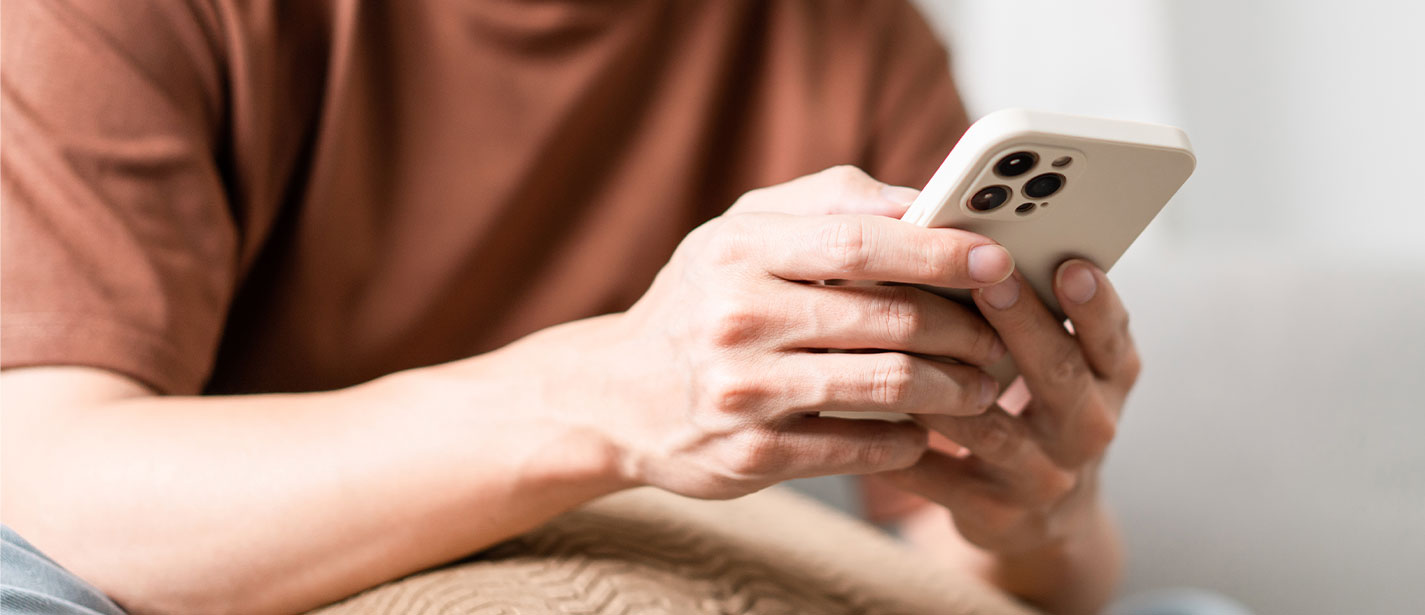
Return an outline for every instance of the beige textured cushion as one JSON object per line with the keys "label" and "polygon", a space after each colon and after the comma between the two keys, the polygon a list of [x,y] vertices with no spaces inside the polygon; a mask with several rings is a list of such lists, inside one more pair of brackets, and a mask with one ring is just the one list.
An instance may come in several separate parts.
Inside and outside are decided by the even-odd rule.
{"label": "beige textured cushion", "polygon": [[687,499],[649,488],[613,495],[562,516],[537,531],[501,545],[473,559],[389,583],[318,611],[324,615],[394,613],[486,614],[604,613],[751,614],[1027,614],[1032,613],[997,591],[915,553],[867,525],[786,490],[774,489],[733,501],[715,502]]}

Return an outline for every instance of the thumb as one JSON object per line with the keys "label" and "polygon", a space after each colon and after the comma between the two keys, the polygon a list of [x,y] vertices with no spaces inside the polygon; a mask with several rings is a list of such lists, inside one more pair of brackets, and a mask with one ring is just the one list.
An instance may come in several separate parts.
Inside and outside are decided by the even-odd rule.
{"label": "thumb", "polygon": [[805,215],[856,214],[900,218],[920,192],[915,189],[884,184],[854,166],[844,165],[831,168],[777,185],[748,192],[728,210],[728,214],[756,212],[764,212]]}
{"label": "thumb", "polygon": [[862,213],[899,218],[903,216],[920,193],[919,190],[907,187],[883,184],[881,188],[881,198],[878,202],[879,210],[860,212],[837,212],[840,213]]}

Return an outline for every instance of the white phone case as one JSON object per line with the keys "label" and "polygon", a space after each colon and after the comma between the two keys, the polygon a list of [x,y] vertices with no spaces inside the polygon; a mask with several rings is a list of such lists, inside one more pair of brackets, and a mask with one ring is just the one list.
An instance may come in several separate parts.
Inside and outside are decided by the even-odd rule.
{"label": "white phone case", "polygon": [[[955,227],[993,238],[1011,252],[1019,271],[1051,310],[1063,317],[1051,287],[1056,269],[1066,258],[1085,258],[1107,272],[1192,173],[1196,161],[1185,132],[1172,126],[1014,109],[991,112],[969,128],[902,219],[924,227]],[[1000,185],[1013,195],[1001,206],[990,211],[978,211],[970,206],[970,199],[983,189]],[[1036,158],[1031,168],[1011,178],[998,173],[995,165],[1016,152],[1029,152]],[[1028,199],[1024,188],[1029,181],[1044,174],[1059,174],[1063,186],[1048,196]],[[1004,388],[1018,373],[1009,357],[987,370]],[[973,306],[967,290],[927,288],[934,292]]]}

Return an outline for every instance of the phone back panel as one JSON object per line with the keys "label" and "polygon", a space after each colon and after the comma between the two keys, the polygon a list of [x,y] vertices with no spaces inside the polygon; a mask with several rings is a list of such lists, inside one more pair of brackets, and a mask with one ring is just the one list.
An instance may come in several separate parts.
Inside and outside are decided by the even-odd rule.
{"label": "phone back panel", "polygon": [[[1076,257],[1089,260],[1107,272],[1192,173],[1196,162],[1185,134],[1175,127],[1126,121],[1009,109],[985,116],[966,133],[902,219],[926,227],[955,227],[993,238],[1012,253],[1017,267],[1047,306],[1063,317],[1051,288],[1055,271],[1064,260]],[[1013,194],[1004,205],[988,213],[971,209],[969,199],[985,186],[1007,187]],[[996,174],[994,165],[1011,153],[1024,151],[1036,154],[1034,167],[1013,178]],[[1023,188],[1028,180],[1046,173],[1061,174],[1064,185],[1050,196],[1029,199]],[[973,305],[966,290],[931,288],[933,292]],[[1014,210],[1031,203],[1031,211],[1022,215]],[[1052,166],[1067,159],[1063,166]]]}

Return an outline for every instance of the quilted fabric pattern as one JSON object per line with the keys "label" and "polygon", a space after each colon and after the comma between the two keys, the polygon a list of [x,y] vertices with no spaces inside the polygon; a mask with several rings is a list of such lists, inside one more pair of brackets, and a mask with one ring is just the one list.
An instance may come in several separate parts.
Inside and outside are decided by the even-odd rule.
{"label": "quilted fabric pattern", "polygon": [[550,614],[835,614],[882,615],[924,613],[1020,614],[1029,612],[993,590],[927,560],[870,527],[787,492],[774,490],[730,502],[703,502],[651,490],[639,490],[606,498],[563,516],[536,531],[496,547],[475,558],[378,587],[320,611],[324,615],[407,613],[503,615]]}

